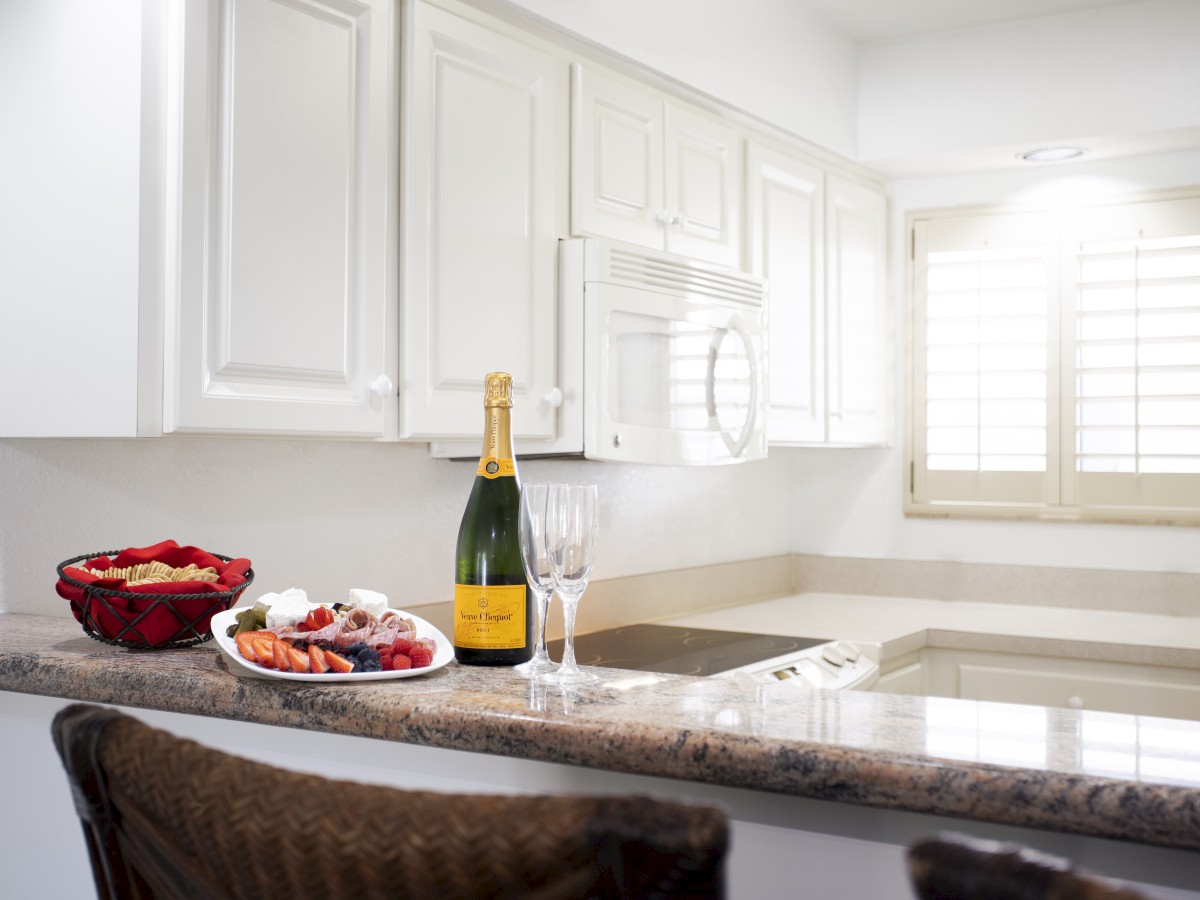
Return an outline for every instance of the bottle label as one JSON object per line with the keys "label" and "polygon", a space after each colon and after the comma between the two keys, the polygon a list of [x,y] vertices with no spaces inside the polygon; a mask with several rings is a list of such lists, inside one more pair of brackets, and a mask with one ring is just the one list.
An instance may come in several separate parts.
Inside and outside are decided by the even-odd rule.
{"label": "bottle label", "polygon": [[490,479],[515,476],[516,472],[514,460],[510,458],[504,459],[491,456],[485,456],[480,461],[476,474]]}
{"label": "bottle label", "polygon": [[453,644],[458,647],[473,649],[521,649],[526,644],[526,585],[473,585],[455,584]]}

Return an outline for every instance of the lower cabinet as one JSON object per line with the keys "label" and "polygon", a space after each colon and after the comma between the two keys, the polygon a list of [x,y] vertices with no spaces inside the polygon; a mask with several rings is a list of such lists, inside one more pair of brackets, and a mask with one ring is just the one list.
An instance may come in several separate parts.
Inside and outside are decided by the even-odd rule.
{"label": "lower cabinet", "polygon": [[877,692],[995,702],[1190,719],[1200,718],[1200,670],[1178,667],[1072,659],[1058,657],[931,648],[925,648],[881,665],[881,675],[873,689]]}

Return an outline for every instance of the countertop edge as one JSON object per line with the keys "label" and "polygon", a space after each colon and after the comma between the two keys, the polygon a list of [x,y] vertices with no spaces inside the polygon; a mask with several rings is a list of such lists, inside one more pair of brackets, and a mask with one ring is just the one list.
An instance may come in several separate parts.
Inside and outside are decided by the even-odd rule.
{"label": "countertop edge", "polygon": [[[91,642],[79,635],[37,654],[8,644],[11,632],[46,630],[65,638],[75,623],[7,613],[0,617],[0,690],[343,734],[769,792],[892,810],[915,812],[1193,850],[1200,849],[1200,788],[950,759],[818,741],[729,732],[700,722],[694,728],[668,724],[628,723],[588,713],[586,705],[568,715],[529,709],[519,691],[524,680],[507,672],[483,686],[480,673],[452,666],[422,678],[419,691],[372,691],[370,687],[312,686],[245,678],[231,673],[215,645],[141,655],[136,664],[112,668],[112,655],[129,652]],[[662,684],[683,689],[703,680],[670,675]]]}

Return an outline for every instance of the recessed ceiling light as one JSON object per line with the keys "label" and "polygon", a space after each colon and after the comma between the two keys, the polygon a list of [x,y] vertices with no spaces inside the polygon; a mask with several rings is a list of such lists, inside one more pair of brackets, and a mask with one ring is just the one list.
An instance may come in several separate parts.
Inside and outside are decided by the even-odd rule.
{"label": "recessed ceiling light", "polygon": [[1056,162],[1076,158],[1084,154],[1084,149],[1072,147],[1054,147],[1037,149],[1021,154],[1021,158],[1029,162]]}

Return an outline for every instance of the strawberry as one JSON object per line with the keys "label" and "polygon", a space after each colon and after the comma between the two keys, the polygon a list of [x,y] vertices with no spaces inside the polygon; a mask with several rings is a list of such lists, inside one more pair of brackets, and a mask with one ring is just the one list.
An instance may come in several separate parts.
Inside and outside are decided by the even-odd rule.
{"label": "strawberry", "polygon": [[289,644],[285,650],[292,672],[305,673],[310,672],[310,664],[309,655],[305,652]]}
{"label": "strawberry", "polygon": [[384,667],[387,670],[401,671],[413,668],[413,663],[409,656],[402,654],[397,654],[392,657],[389,665]]}
{"label": "strawberry", "polygon": [[331,651],[325,651],[325,658],[331,670],[336,673],[343,674],[353,671],[353,663],[340,655]]}
{"label": "strawberry", "polygon": [[329,671],[330,665],[326,658],[326,654],[321,648],[314,644],[310,644],[308,648],[309,662],[309,670],[314,673],[323,673]]}
{"label": "strawberry", "polygon": [[261,665],[267,668],[276,668],[273,648],[276,641],[264,638],[260,638],[253,641],[251,645],[254,653],[255,660]]}
{"label": "strawberry", "polygon": [[277,640],[272,645],[274,666],[282,671],[290,671],[291,667],[287,651],[287,645],[285,641]]}
{"label": "strawberry", "polygon": [[241,656],[251,661],[258,661],[253,649],[253,642],[260,639],[260,632],[246,631],[237,634],[235,637],[236,645]]}
{"label": "strawberry", "polygon": [[334,613],[328,606],[318,606],[311,610],[308,614],[303,624],[307,627],[305,630],[316,631],[330,624],[334,621]]}
{"label": "strawberry", "polygon": [[426,647],[422,645],[418,645],[413,647],[408,654],[413,668],[422,668],[430,665],[433,658],[433,653]]}

